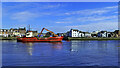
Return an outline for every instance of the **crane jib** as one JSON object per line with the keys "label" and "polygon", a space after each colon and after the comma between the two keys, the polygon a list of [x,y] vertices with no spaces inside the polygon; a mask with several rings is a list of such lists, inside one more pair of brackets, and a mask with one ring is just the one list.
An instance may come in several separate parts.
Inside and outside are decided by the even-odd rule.
{"label": "crane jib", "polygon": [[40,37],[44,29],[47,31],[48,31],[53,34],[55,34],[53,35],[58,37],[58,35],[57,35],[53,32],[45,28],[44,27],[39,35]]}

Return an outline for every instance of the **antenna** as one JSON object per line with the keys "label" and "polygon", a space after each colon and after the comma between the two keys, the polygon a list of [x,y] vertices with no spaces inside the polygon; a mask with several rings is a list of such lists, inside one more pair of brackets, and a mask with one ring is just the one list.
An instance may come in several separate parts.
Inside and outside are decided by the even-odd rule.
{"label": "antenna", "polygon": [[29,26],[29,32],[30,30],[30,24]]}
{"label": "antenna", "polygon": [[28,25],[28,31],[30,31],[30,25]]}

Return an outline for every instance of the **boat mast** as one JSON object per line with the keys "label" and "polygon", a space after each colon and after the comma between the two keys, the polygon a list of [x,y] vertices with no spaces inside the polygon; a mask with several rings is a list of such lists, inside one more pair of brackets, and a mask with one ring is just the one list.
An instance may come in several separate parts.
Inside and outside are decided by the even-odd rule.
{"label": "boat mast", "polygon": [[28,31],[30,31],[30,25],[28,25]]}

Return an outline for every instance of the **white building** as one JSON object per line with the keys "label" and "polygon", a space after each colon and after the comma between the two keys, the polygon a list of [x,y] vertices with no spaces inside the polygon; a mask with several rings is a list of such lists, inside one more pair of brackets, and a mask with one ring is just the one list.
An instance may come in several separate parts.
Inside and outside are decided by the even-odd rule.
{"label": "white building", "polygon": [[106,32],[102,34],[102,37],[107,37],[107,32]]}
{"label": "white building", "polygon": [[95,31],[91,32],[91,36],[94,37],[98,37],[98,33],[102,32],[99,30],[100,31]]}
{"label": "white building", "polygon": [[19,31],[17,30],[19,29],[15,29],[12,33],[12,35],[21,37],[21,35]]}
{"label": "white building", "polygon": [[94,31],[90,34],[97,34],[102,31],[99,30],[98,31]]}
{"label": "white building", "polygon": [[70,37],[79,37],[79,30],[75,29],[71,29],[69,33]]}
{"label": "white building", "polygon": [[70,37],[91,37],[91,34],[87,32],[83,32],[76,29],[71,29],[68,33],[67,31],[67,36]]}
{"label": "white building", "polygon": [[7,37],[8,37],[8,29],[0,29],[0,36]]}
{"label": "white building", "polygon": [[92,33],[87,32],[83,33],[85,34],[85,37],[92,37],[91,34]]}
{"label": "white building", "polygon": [[79,37],[85,37],[85,34],[81,31],[79,31]]}
{"label": "white building", "polygon": [[98,33],[98,37],[107,37],[107,31],[102,31]]}
{"label": "white building", "polygon": [[116,35],[112,32],[107,32],[107,37],[114,37]]}

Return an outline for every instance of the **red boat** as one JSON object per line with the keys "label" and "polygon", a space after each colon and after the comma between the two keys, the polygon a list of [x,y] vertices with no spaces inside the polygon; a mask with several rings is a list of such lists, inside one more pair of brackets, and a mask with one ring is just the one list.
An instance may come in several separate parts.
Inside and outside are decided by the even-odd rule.
{"label": "red boat", "polygon": [[40,37],[44,29],[52,33],[52,35],[53,33],[55,37],[43,37],[45,38],[41,37],[37,38],[38,37],[33,37],[32,31],[28,31],[28,32],[25,37],[17,38],[17,41],[24,42],[58,42],[62,41],[63,37],[63,36],[60,37],[51,31],[50,31],[47,29],[43,28],[40,34]]}
{"label": "red boat", "polygon": [[63,37],[54,37],[42,38],[30,37],[25,37],[21,38],[17,38],[17,41],[24,42],[58,42],[62,41]]}

